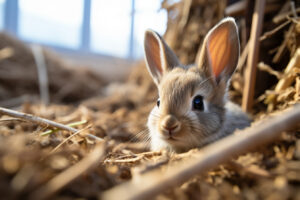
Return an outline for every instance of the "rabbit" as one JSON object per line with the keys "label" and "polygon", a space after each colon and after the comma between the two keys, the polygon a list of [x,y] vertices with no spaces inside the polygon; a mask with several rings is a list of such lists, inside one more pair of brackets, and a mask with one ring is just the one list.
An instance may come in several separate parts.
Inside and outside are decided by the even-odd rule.
{"label": "rabbit", "polygon": [[237,65],[240,51],[239,43],[238,30],[235,22],[233,18],[229,17],[222,20],[209,31],[205,38],[199,54],[196,59],[196,64],[188,66],[183,66],[174,53],[159,34],[149,29],[145,31],[144,46],[145,59],[147,68],[152,78],[158,89],[159,98],[156,105],[149,114],[147,125],[149,132],[151,150],[156,151],[165,149],[169,151],[178,152],[184,152],[194,148],[198,148],[210,143],[232,133],[237,129],[242,129],[250,125],[250,119],[248,115],[242,111],[240,107],[227,99],[227,89],[232,75]]}

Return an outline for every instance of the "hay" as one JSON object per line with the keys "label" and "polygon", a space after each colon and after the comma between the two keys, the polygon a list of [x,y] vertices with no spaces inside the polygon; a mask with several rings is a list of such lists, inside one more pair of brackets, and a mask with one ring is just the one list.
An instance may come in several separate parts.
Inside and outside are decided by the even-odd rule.
{"label": "hay", "polygon": [[[153,171],[164,171],[186,159],[194,158],[201,150],[193,149],[186,153],[176,154],[163,151],[159,152],[152,152],[148,149],[145,123],[157,97],[156,89],[143,63],[138,63],[124,83],[112,83],[106,86],[89,72],[66,67],[55,55],[45,52],[48,73],[51,102],[57,102],[46,106],[31,100],[21,105],[19,111],[50,120],[63,125],[77,122],[72,130],[54,129],[46,124],[40,125],[34,122],[5,115],[0,116],[0,197],[7,199],[71,199],[80,198],[84,199],[101,198],[102,193],[131,180],[136,182]],[[300,126],[281,133],[280,137],[270,143],[262,145],[204,173],[194,175],[186,181],[179,183],[156,196],[156,199],[299,199],[300,195],[299,185],[300,181]],[[279,6],[265,14],[265,19],[261,41],[258,74],[256,82],[254,107],[251,114],[257,123],[262,123],[263,119],[275,114],[280,115],[286,109],[300,102],[300,83],[298,66],[299,30],[299,20],[291,14],[291,6]],[[195,60],[199,46],[205,34],[224,14],[225,1],[210,1],[193,0],[174,3],[163,1],[163,8],[168,10],[169,19],[166,40],[184,63],[190,63]],[[21,104],[23,95],[35,96],[39,99],[38,80],[35,63],[30,49],[20,42],[6,35],[0,35],[2,39],[0,45],[0,99],[3,104],[18,98],[13,106]],[[230,95],[235,102],[241,103],[242,93],[244,85],[244,69],[245,61],[241,61],[239,67],[232,80]],[[248,27],[243,25],[246,17],[242,16],[237,20],[242,33]],[[275,23],[273,19],[284,14],[288,16]],[[90,134],[105,141],[98,141],[88,136]],[[277,0],[274,4],[283,4],[286,2]],[[242,42],[246,47],[247,40]],[[57,104],[68,102],[73,104]]]}

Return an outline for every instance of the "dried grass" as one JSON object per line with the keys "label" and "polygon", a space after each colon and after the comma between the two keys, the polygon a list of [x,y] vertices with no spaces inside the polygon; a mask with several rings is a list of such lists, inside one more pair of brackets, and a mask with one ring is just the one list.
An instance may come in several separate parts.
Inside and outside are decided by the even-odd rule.
{"label": "dried grass", "polygon": [[[100,96],[92,97],[92,93],[99,89],[97,80],[86,74],[76,70],[68,71],[53,57],[54,61],[48,60],[50,91],[50,97],[59,97],[54,102],[76,102],[91,96],[77,105],[55,104],[45,106],[35,102],[22,104],[20,111],[51,120],[63,124],[85,121],[72,128],[83,131],[72,136],[72,132],[59,129],[43,136],[40,134],[52,128],[46,126],[2,115],[0,119],[0,198],[9,199],[39,199],[48,197],[52,199],[100,198],[102,193],[129,180],[138,180],[141,176],[157,169],[166,170],[169,166],[196,155],[200,150],[196,149],[180,154],[148,151],[147,144],[143,142],[147,131],[145,126],[148,114],[157,99],[156,89],[143,63],[139,63],[132,72],[127,81],[121,84],[112,84],[105,86]],[[278,140],[255,149],[211,170],[207,173],[195,175],[189,180],[160,194],[157,199],[300,199],[300,137],[298,128],[282,133]],[[273,24],[272,19],[281,13],[277,10],[266,15],[264,32],[268,32],[267,36],[261,43],[261,55],[259,61],[265,63],[265,67],[260,67],[256,84],[255,104],[252,114],[255,121],[259,122],[264,118],[275,113],[279,114],[284,110],[300,102],[300,82],[298,66],[286,71],[289,62],[296,56],[299,45],[299,24],[297,19],[284,18],[282,23],[291,22],[278,30],[271,32],[279,25]],[[180,1],[174,5],[165,0],[163,6],[174,21],[169,21],[166,40],[174,49],[184,63],[190,63],[195,59],[198,48],[207,30],[223,17],[224,2],[216,1]],[[38,97],[38,88],[33,57],[27,47],[11,38],[0,43],[0,49],[6,48],[0,60],[0,98],[2,102],[25,94]],[[243,64],[233,77],[230,93],[233,100],[240,104],[244,78],[243,79]],[[71,85],[65,94],[55,95],[61,86],[65,86],[66,80]],[[276,90],[277,84],[288,77],[292,79],[286,87]],[[100,143],[86,135],[92,134],[105,140]],[[14,49],[10,54],[6,53],[10,48]],[[272,62],[274,57],[279,60]],[[87,78],[89,84],[84,83]]]}

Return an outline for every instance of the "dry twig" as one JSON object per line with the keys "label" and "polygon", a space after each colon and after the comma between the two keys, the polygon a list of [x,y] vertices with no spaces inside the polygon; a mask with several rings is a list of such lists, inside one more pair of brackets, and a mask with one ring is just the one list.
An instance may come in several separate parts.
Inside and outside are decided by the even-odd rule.
{"label": "dry twig", "polygon": [[288,20],[278,26],[272,30],[264,33],[264,35],[260,37],[260,41],[262,41],[266,39],[274,34],[283,28],[291,22],[291,20]]}
{"label": "dry twig", "polygon": [[[294,68],[300,68],[300,48],[298,48],[295,53],[293,57],[288,64],[284,71],[285,74],[287,74],[291,72]],[[277,84],[274,91],[279,92],[285,89],[291,85],[291,84],[295,79],[296,75],[292,75],[292,74],[280,80]]]}
{"label": "dry twig", "polygon": [[[6,115],[14,117],[19,118],[35,123],[46,126],[49,126],[63,130],[69,131],[73,133],[79,132],[78,131],[78,130],[74,128],[70,127],[67,126],[50,120],[39,117],[33,115],[20,112],[9,109],[4,108],[0,107],[0,114]],[[98,141],[103,141],[103,139],[91,134],[87,134],[88,137],[94,139]]]}
{"label": "dry twig", "polygon": [[282,57],[287,45],[289,39],[293,33],[293,32],[295,29],[295,24],[292,24],[289,28],[289,29],[286,34],[285,37],[284,41],[282,43],[279,47],[277,51],[277,52],[273,58],[272,62],[274,63],[278,63]]}
{"label": "dry twig", "polygon": [[[284,20],[288,18],[286,17],[292,16],[294,12],[293,11],[289,11],[289,12],[282,13],[279,15],[273,18],[273,21],[275,24],[279,23]],[[294,11],[296,11],[296,13],[300,13],[300,8],[298,8]]]}
{"label": "dry twig", "polygon": [[90,128],[90,126],[88,126],[84,128],[80,130],[79,130],[71,135],[65,139],[53,149],[51,150],[50,154],[54,153],[55,151],[68,141],[73,137],[81,132]]}
{"label": "dry twig", "polygon": [[262,62],[261,61],[258,65],[258,68],[263,71],[265,71],[272,75],[276,76],[277,80],[278,79],[284,78],[283,77],[282,73],[279,72],[274,70],[275,69],[273,69],[268,65]]}

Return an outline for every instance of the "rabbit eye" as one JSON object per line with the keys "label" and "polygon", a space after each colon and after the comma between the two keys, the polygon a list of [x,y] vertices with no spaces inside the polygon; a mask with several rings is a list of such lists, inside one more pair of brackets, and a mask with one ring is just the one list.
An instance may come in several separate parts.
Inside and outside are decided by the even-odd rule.
{"label": "rabbit eye", "polygon": [[161,106],[160,105],[160,99],[158,99],[157,102],[157,107]]}
{"label": "rabbit eye", "polygon": [[193,109],[202,111],[204,109],[203,98],[202,96],[198,95],[193,99]]}

